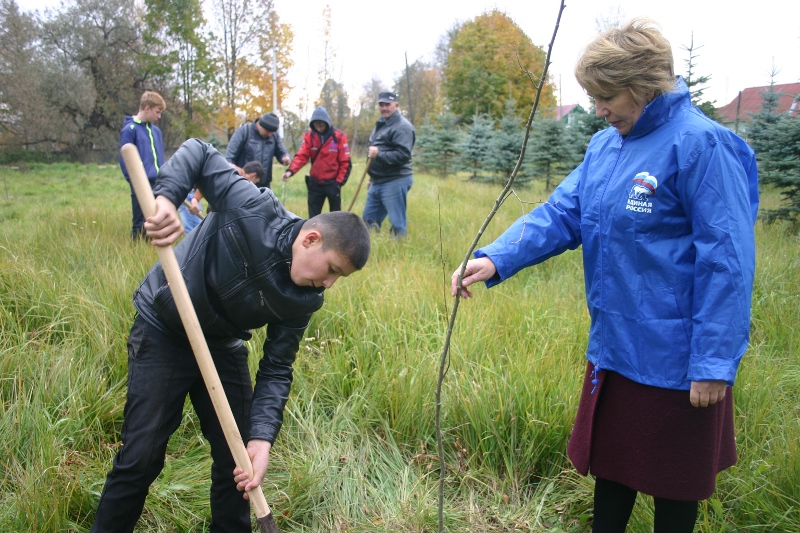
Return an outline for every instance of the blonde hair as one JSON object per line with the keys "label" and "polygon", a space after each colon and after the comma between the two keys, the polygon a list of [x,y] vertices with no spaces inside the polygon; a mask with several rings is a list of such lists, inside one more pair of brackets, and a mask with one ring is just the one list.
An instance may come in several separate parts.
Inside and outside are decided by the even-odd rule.
{"label": "blonde hair", "polygon": [[140,101],[139,109],[143,111],[147,105],[152,109],[157,108],[163,111],[166,107],[165,102],[161,95],[155,92],[151,91],[145,91],[142,95]]}
{"label": "blonde hair", "polygon": [[627,89],[631,92],[636,100],[648,100],[650,96],[657,96],[673,89],[675,82],[672,48],[669,42],[663,35],[656,22],[645,18],[634,18],[620,27],[608,29],[597,36],[586,46],[575,67],[575,75],[579,83],[588,94],[599,96],[610,96]]}

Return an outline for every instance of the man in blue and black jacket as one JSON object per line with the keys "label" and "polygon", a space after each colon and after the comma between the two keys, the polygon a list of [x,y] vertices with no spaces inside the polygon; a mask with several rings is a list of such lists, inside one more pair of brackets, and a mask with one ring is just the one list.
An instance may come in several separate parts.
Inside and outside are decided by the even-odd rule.
{"label": "man in blue and black jacket", "polygon": [[[144,166],[146,174],[153,189],[159,171],[165,161],[161,130],[152,123],[160,119],[166,103],[159,94],[151,91],[145,91],[140,98],[139,112],[134,116],[126,116],[123,127],[120,133],[120,147],[129,143],[136,146]],[[144,237],[144,217],[133,189],[131,185],[132,219],[132,226],[131,235],[133,239]],[[120,156],[120,165],[125,179],[130,183],[128,172]]]}

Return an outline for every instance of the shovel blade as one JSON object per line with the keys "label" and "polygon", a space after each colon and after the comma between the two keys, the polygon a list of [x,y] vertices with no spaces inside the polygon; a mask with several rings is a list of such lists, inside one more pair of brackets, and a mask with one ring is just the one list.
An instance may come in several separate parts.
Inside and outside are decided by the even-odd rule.
{"label": "shovel blade", "polygon": [[279,533],[277,526],[273,517],[272,512],[263,517],[257,518],[257,522],[259,526],[260,533]]}

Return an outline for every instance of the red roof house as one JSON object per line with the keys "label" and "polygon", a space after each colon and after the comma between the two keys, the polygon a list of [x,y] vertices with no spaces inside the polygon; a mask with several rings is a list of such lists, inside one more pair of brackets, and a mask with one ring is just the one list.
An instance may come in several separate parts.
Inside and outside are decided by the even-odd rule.
{"label": "red roof house", "polygon": [[[746,88],[729,103],[716,111],[724,125],[742,136],[746,131],[746,125],[751,119],[752,114],[761,110],[763,103],[763,93],[769,90],[768,86]],[[778,114],[789,113],[797,114],[800,109],[800,103],[795,100],[800,93],[800,83],[774,85],[772,89],[781,94],[776,111]],[[737,126],[737,115],[738,117],[738,129]]]}
{"label": "red roof house", "polygon": [[559,120],[564,122],[569,128],[574,122],[576,114],[584,114],[587,112],[578,104],[570,104],[568,105],[560,105],[555,108],[555,115],[554,120]]}
{"label": "red roof house", "polygon": [[579,105],[577,104],[572,104],[568,105],[560,105],[556,107],[556,113],[555,120],[562,120]]}

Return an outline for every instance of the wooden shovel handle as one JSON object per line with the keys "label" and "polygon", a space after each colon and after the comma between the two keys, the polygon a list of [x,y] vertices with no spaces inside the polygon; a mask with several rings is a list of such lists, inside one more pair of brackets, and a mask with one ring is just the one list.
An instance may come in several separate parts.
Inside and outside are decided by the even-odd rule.
{"label": "wooden shovel handle", "polygon": [[[236,464],[253,478],[253,467],[234,418],[205,339],[172,246],[156,246],[157,251],[181,319],[227,442]],[[132,144],[125,144],[121,149],[122,156],[129,174],[135,193],[145,217],[153,216],[156,211],[155,198],[151,189],[137,148]],[[247,492],[257,518],[263,518],[271,513],[263,493],[261,485]]]}
{"label": "wooden shovel handle", "polygon": [[371,164],[372,159],[368,157],[366,166],[363,173],[353,197],[346,211],[351,211],[354,205],[356,199],[359,193],[363,183]]}
{"label": "wooden shovel handle", "polygon": [[[183,206],[184,205],[189,209],[193,208],[192,207],[192,204],[186,200],[184,198],[183,202]],[[205,215],[201,212],[196,215],[197,216],[202,219],[206,218],[205,217]]]}

